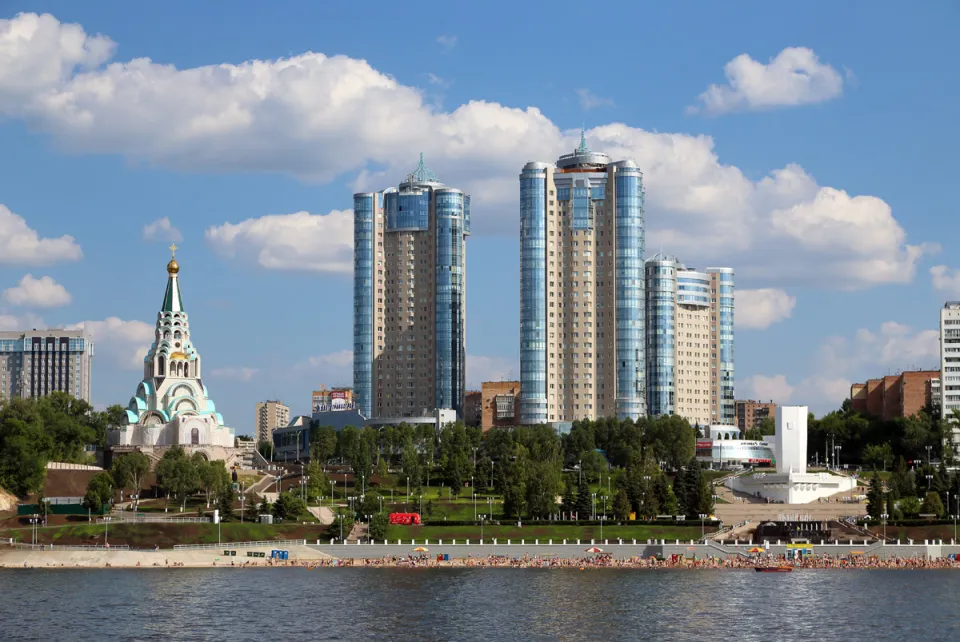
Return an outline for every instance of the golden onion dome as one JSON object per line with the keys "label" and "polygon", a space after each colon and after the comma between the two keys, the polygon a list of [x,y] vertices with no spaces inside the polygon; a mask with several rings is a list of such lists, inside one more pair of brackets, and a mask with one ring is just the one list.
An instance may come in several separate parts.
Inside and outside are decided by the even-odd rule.
{"label": "golden onion dome", "polygon": [[171,259],[171,260],[167,265],[167,270],[169,275],[174,275],[178,274],[179,270],[179,264],[175,259]]}

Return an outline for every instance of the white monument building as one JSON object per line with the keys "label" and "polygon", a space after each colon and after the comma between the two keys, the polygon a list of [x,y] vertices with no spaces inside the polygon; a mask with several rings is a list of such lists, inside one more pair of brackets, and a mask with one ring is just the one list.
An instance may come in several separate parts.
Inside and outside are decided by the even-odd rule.
{"label": "white monument building", "polygon": [[806,473],[808,408],[804,406],[778,406],[776,414],[776,434],[774,438],[776,466],[776,473],[757,473],[727,479],[726,485],[733,490],[769,499],[778,503],[797,504],[808,503],[856,488],[856,481],[853,477],[836,475],[827,472]]}
{"label": "white monument building", "polygon": [[[233,429],[227,427],[202,381],[202,360],[191,339],[187,314],[184,310],[178,279],[179,267],[175,255],[167,265],[168,279],[162,306],[157,318],[154,342],[144,360],[144,376],[126,409],[128,425],[108,432],[108,445],[115,454],[138,449],[158,461],[165,449],[175,445],[181,446],[189,453],[200,451],[210,459],[226,460],[229,466],[239,455]],[[175,253],[176,245],[170,249]]]}

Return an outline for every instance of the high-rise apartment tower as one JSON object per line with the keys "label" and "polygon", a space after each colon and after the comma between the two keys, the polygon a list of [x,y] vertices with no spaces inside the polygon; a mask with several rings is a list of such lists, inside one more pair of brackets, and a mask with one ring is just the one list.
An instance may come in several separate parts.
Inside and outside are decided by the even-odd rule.
{"label": "high-rise apartment tower", "polygon": [[642,173],[632,159],[613,162],[608,155],[588,150],[583,134],[578,149],[554,162],[527,162],[520,175],[521,257],[520,376],[519,424],[537,424],[609,416],[637,418],[645,414],[644,359],[644,233]]}
{"label": "high-rise apartment tower", "polygon": [[365,417],[397,417],[418,415],[425,409],[454,409],[462,418],[465,386],[465,241],[470,232],[470,197],[461,190],[443,185],[424,165],[422,153],[418,168],[396,187],[373,193],[354,194],[354,394],[359,409]]}
{"label": "high-rise apartment tower", "polygon": [[273,441],[273,432],[279,428],[284,428],[289,424],[290,416],[290,409],[280,401],[270,400],[263,402],[256,403],[255,417],[255,431],[258,441]]}
{"label": "high-rise apartment tower", "polygon": [[62,391],[91,403],[91,378],[94,349],[93,342],[80,330],[54,330],[12,331],[0,331],[0,398],[39,398],[56,391]]}
{"label": "high-rise apartment tower", "polygon": [[703,272],[688,268],[673,257],[658,254],[646,261],[646,357],[648,413],[653,416],[676,414],[697,425],[735,424],[733,325],[734,305],[733,297],[734,275],[732,268],[708,268]]}

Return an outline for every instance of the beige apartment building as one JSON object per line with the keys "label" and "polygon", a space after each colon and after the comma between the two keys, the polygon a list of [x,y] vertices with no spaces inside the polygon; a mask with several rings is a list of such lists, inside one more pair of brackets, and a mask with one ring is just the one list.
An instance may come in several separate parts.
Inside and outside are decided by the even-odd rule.
{"label": "beige apartment building", "polygon": [[367,418],[414,417],[435,409],[451,409],[462,419],[465,400],[465,241],[470,232],[470,197],[460,190],[443,185],[424,165],[422,154],[419,167],[398,186],[374,193],[354,194],[354,398],[360,412]]}
{"label": "beige apartment building", "polygon": [[527,162],[520,175],[521,215],[521,343],[518,424],[566,422],[609,416],[639,418],[645,414],[644,381],[643,260],[644,246],[642,174],[632,159],[615,162],[606,154],[590,151],[582,135],[580,146],[554,163]]}
{"label": "beige apartment building", "polygon": [[688,268],[675,258],[658,253],[646,261],[646,333],[647,403],[650,416],[677,414],[698,425],[733,425],[735,421],[733,337],[733,270],[729,268],[707,268],[704,272]]}
{"label": "beige apartment building", "polygon": [[290,418],[290,409],[280,401],[274,400],[256,403],[256,411],[255,422],[257,441],[272,441],[272,437],[273,433],[276,429],[285,427],[289,424]]}

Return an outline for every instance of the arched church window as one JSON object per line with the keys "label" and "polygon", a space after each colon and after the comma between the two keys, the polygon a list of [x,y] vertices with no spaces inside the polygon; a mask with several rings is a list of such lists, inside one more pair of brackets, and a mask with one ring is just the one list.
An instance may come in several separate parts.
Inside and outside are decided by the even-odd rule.
{"label": "arched church window", "polygon": [[174,334],[174,336],[175,340],[180,341],[182,336],[180,331],[178,329]]}
{"label": "arched church window", "polygon": [[165,376],[165,359],[162,355],[158,360],[158,369],[157,376]]}
{"label": "arched church window", "polygon": [[199,436],[199,432],[198,428],[194,427],[191,431],[191,445],[199,445],[200,441]]}
{"label": "arched church window", "polygon": [[189,377],[191,375],[189,374],[190,368],[189,363],[185,363],[184,366],[184,372],[183,376],[185,377]]}

